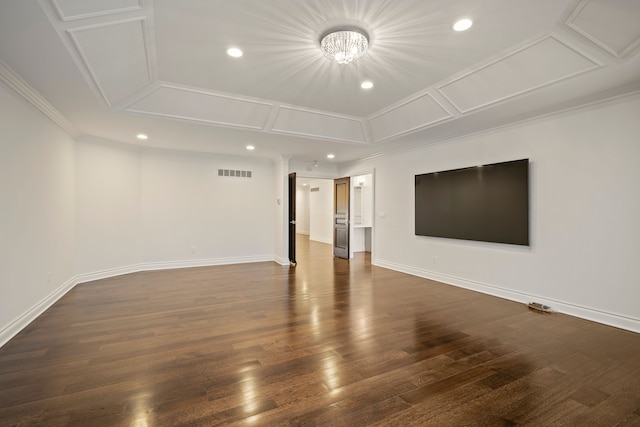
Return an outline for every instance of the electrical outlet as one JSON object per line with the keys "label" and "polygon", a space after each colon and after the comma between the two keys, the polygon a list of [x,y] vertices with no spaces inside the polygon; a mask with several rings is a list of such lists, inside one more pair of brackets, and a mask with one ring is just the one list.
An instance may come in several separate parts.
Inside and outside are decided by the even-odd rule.
{"label": "electrical outlet", "polygon": [[196,252],[196,248],[197,247],[193,246],[191,248],[191,253],[195,254]]}
{"label": "electrical outlet", "polygon": [[433,256],[432,261],[434,265],[437,264],[437,257],[435,256]]}

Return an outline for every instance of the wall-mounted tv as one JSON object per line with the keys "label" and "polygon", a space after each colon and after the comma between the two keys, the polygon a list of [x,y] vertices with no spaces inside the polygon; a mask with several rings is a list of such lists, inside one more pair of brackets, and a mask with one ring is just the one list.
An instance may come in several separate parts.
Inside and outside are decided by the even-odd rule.
{"label": "wall-mounted tv", "polygon": [[415,175],[415,234],[417,235],[521,245],[529,245],[529,159],[518,160],[479,166]]}

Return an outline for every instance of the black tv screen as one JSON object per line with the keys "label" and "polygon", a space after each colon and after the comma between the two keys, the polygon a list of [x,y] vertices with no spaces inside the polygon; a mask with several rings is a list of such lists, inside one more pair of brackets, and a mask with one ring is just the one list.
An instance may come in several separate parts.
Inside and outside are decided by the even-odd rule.
{"label": "black tv screen", "polygon": [[415,235],[522,245],[529,245],[529,159],[514,161],[415,175]]}

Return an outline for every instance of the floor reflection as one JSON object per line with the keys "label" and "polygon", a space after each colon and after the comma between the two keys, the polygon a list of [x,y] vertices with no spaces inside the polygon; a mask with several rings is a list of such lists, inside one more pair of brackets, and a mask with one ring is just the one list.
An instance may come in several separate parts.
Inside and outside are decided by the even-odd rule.
{"label": "floor reflection", "polygon": [[349,261],[333,258],[330,245],[305,241],[299,242],[298,266],[290,269],[271,262],[132,274],[77,287],[0,350],[0,424],[61,426],[68,425],[112,426],[117,425],[412,425],[613,425],[640,421],[634,412],[640,405],[640,358],[640,341],[631,333],[560,315],[541,316],[517,304],[373,266],[365,253]]}

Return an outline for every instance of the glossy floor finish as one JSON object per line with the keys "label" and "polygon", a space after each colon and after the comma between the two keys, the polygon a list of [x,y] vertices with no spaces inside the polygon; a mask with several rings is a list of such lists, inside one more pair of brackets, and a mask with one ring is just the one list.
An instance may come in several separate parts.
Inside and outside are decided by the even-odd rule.
{"label": "glossy floor finish", "polygon": [[263,263],[140,273],[79,285],[0,350],[0,425],[95,426],[262,425],[410,426],[415,425],[530,425],[621,426],[640,425],[640,335],[562,315],[538,314],[519,304],[372,266],[362,253],[353,261],[332,258],[330,246],[300,238],[297,269]]}

